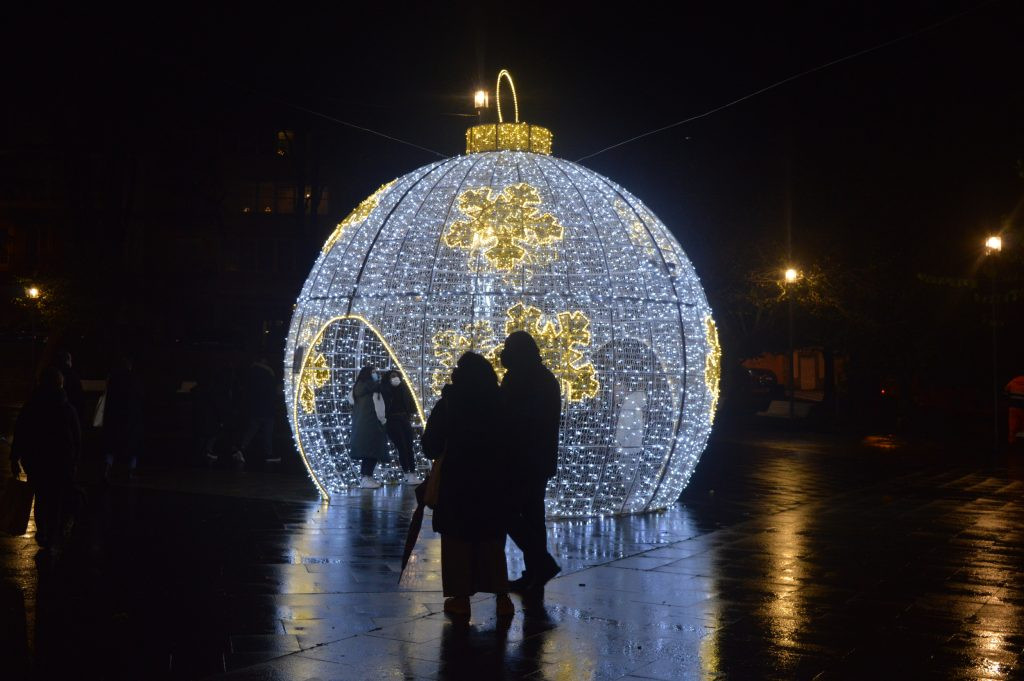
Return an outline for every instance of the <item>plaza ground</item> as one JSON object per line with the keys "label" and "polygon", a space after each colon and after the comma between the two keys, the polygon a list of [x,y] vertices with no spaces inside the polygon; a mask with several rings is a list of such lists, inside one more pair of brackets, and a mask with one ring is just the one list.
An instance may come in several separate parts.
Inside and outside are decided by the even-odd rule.
{"label": "plaza ground", "polygon": [[[665,512],[626,517],[551,522],[549,537],[564,570],[549,586],[544,606],[518,612],[508,627],[497,622],[490,597],[476,597],[468,626],[441,614],[439,539],[426,526],[406,577],[399,583],[400,552],[413,503],[411,487],[357,490],[324,506],[301,475],[191,470],[144,471],[132,482],[87,485],[87,508],[64,555],[57,561],[38,556],[33,535],[0,538],[1,677],[46,678],[295,680],[368,679],[863,679],[868,678],[1023,679],[1024,621],[1024,456],[989,457],[985,446],[927,447],[880,437],[860,440],[777,432],[744,437],[716,435],[680,502]],[[512,576],[521,570],[520,554],[509,545]]]}

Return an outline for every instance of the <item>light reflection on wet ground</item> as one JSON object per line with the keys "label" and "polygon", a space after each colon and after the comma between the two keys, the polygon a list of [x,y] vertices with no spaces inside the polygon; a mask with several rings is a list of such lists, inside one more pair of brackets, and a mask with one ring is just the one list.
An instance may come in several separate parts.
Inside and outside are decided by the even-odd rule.
{"label": "light reflection on wet ground", "polygon": [[[507,628],[496,621],[490,597],[478,597],[468,626],[450,622],[441,613],[439,541],[426,524],[413,564],[399,584],[399,558],[413,499],[408,487],[354,492],[328,507],[308,498],[305,481],[249,476],[222,477],[154,476],[92,496],[93,515],[62,564],[35,569],[31,537],[0,540],[7,669],[51,671],[105,669],[112,678],[191,678],[221,674],[233,679],[408,679],[457,678],[604,679],[1019,678],[1024,636],[1023,488],[1016,463],[988,471],[930,452],[774,436],[760,441],[718,441],[707,455],[680,504],[663,514],[552,522],[550,531],[565,572],[550,584],[544,607],[518,613]],[[518,575],[522,556],[509,547],[510,572]]]}

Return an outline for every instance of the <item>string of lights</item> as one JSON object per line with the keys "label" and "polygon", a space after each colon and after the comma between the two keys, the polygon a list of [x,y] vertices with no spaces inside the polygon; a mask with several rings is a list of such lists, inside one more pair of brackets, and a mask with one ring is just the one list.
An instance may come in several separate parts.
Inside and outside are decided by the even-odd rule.
{"label": "string of lights", "polygon": [[[352,413],[346,398],[362,365],[399,369],[415,396],[420,423],[437,399],[459,356],[469,349],[485,354],[502,373],[498,359],[505,334],[524,328],[537,339],[544,361],[561,381],[563,396],[558,472],[549,485],[546,508],[551,516],[576,517],[641,512],[674,504],[694,469],[710,431],[718,391],[719,347],[711,312],[696,274],[675,238],[642,202],[614,182],[572,162],[549,155],[550,131],[516,122],[508,135],[495,134],[481,150],[474,135],[467,136],[467,154],[424,166],[385,185],[360,204],[329,237],[298,298],[286,346],[286,391],[295,439],[312,478],[326,499],[356,485],[359,467],[347,445]],[[377,469],[380,480],[398,479],[394,463]],[[530,148],[532,138],[544,139],[546,147]],[[416,451],[419,467],[428,462]]]}

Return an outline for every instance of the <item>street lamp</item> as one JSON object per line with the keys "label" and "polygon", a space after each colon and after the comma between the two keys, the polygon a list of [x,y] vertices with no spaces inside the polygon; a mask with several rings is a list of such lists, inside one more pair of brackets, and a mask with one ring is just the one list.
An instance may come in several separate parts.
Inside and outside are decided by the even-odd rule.
{"label": "street lamp", "polygon": [[785,269],[783,276],[783,285],[786,295],[788,306],[788,361],[789,365],[788,369],[789,397],[789,417],[791,421],[794,417],[794,407],[795,387],[794,374],[795,366],[793,332],[793,297],[791,292],[785,285],[795,283],[800,279],[801,275],[799,270],[791,266]]}
{"label": "street lamp", "polygon": [[41,289],[35,285],[31,285],[25,289],[25,294],[27,298],[34,302],[34,309],[30,315],[30,370],[32,373],[31,378],[34,383],[35,379],[36,359],[36,318],[39,314],[39,310],[40,300],[42,293]]}
{"label": "street lamp", "polygon": [[997,457],[1000,449],[999,428],[999,390],[998,353],[998,331],[997,327],[998,303],[997,261],[994,257],[1000,255],[1002,248],[1002,238],[998,235],[989,235],[984,242],[986,256],[991,256],[989,271],[990,275],[991,315],[992,377],[993,421],[993,458]]}

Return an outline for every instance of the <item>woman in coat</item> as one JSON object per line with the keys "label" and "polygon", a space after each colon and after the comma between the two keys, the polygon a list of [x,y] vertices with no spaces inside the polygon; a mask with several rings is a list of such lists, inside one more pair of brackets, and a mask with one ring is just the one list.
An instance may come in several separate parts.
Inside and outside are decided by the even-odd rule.
{"label": "woman in coat", "polygon": [[350,454],[352,458],[361,460],[360,470],[361,478],[359,488],[377,489],[382,484],[373,479],[373,472],[379,461],[388,461],[387,438],[385,427],[386,420],[381,392],[380,375],[373,366],[364,366],[359,373],[352,391],[353,413],[352,430],[350,440]]}
{"label": "woman in coat", "polygon": [[411,392],[403,380],[400,372],[396,369],[389,372],[382,388],[386,409],[386,429],[388,436],[398,453],[401,466],[404,473],[404,484],[417,485],[423,482],[416,472],[413,448],[413,431],[410,420],[417,411]]}
{"label": "woman in coat", "polygon": [[441,535],[442,587],[446,598],[444,609],[446,613],[469,616],[470,611],[469,597],[477,592],[495,593],[498,616],[512,616],[514,608],[508,596],[509,589],[504,548],[507,525],[508,504],[503,492],[508,474],[504,455],[500,397],[496,375],[490,363],[479,354],[467,352],[459,359],[450,384],[445,386],[441,397],[430,414],[422,439],[424,454],[434,461],[442,456],[439,498],[433,514],[433,529]]}

